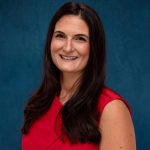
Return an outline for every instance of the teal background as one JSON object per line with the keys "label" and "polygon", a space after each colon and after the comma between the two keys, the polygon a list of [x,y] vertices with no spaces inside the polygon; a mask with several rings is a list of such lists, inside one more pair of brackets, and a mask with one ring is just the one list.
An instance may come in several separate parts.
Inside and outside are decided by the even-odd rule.
{"label": "teal background", "polygon": [[[48,25],[52,16],[58,7],[66,1],[54,0],[0,0],[0,150],[21,150],[21,134],[20,129],[22,125],[23,117],[23,112],[24,106],[28,98],[31,94],[38,86],[41,80],[42,65],[43,59],[43,51]],[[123,96],[129,103],[132,109],[134,126],[135,126],[137,145],[137,150],[150,150],[150,67],[150,1],[146,0],[89,0],[79,1],[84,2],[96,9],[101,18],[105,28],[107,43],[107,85],[115,90]]]}

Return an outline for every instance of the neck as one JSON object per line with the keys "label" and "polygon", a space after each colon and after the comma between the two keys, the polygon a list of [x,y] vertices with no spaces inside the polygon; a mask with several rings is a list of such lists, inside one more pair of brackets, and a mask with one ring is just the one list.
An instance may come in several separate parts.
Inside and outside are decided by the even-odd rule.
{"label": "neck", "polygon": [[78,85],[78,81],[80,77],[79,73],[78,75],[74,73],[75,74],[69,73],[62,73],[61,76],[60,80],[61,84],[61,90],[60,95],[59,97],[62,103],[63,103],[64,100],[65,102],[72,96],[76,89]]}

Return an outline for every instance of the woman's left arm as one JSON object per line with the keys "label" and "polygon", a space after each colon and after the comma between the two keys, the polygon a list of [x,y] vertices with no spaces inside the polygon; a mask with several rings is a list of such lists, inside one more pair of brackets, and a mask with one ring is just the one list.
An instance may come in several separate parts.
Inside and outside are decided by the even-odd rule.
{"label": "woman's left arm", "polygon": [[131,116],[129,111],[125,103],[120,100],[113,100],[113,101],[107,104],[104,109],[101,116],[100,125],[100,130],[102,135],[102,139],[99,148],[101,150],[136,150],[136,144],[134,128]]}

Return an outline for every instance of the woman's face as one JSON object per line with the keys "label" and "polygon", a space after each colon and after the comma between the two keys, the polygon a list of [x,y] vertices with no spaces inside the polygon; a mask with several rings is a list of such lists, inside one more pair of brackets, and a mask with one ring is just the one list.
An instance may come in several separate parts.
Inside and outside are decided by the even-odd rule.
{"label": "woman's face", "polygon": [[71,15],[67,15],[60,18],[56,24],[54,31],[54,32],[51,43],[51,56],[54,63],[57,67],[62,73],[82,73],[82,72],[87,64],[89,57],[90,46],[89,39],[89,29],[85,21],[80,18],[79,16]]}

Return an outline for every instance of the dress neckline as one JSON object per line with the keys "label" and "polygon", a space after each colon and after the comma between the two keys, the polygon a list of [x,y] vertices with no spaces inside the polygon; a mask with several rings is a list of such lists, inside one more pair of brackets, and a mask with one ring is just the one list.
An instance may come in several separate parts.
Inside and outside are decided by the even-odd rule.
{"label": "dress neckline", "polygon": [[59,107],[63,107],[63,105],[60,101],[58,96],[55,96],[55,99]]}
{"label": "dress neckline", "polygon": [[59,104],[59,106],[60,104],[62,108],[65,104],[66,102],[67,104],[67,101],[63,103],[61,102],[58,96],[55,96],[55,97],[57,100]]}

